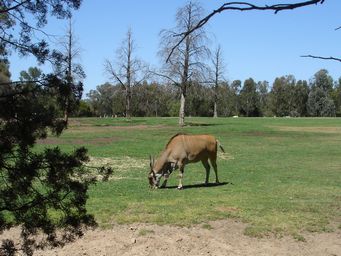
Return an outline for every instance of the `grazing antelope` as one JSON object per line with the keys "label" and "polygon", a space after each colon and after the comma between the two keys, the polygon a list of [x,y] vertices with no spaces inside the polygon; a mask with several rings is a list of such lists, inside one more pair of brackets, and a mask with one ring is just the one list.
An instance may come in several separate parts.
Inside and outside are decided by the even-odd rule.
{"label": "grazing antelope", "polygon": [[206,175],[205,184],[207,185],[209,180],[210,166],[208,160],[209,159],[215,173],[216,183],[219,183],[216,160],[217,158],[217,150],[218,144],[221,149],[224,152],[223,148],[213,135],[197,135],[175,134],[168,142],[164,150],[156,161],[150,157],[150,171],[148,177],[151,188],[158,188],[161,177],[164,177],[164,181],[161,187],[165,187],[170,174],[176,169],[179,168],[180,174],[178,189],[183,189],[182,180],[183,178],[184,168],[187,163],[193,163],[201,161],[206,171]]}

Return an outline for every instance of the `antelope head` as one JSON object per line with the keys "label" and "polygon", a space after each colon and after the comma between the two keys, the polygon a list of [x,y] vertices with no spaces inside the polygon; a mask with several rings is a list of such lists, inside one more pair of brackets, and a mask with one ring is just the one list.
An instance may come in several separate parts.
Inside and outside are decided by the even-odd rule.
{"label": "antelope head", "polygon": [[150,188],[155,189],[159,187],[160,180],[162,176],[162,174],[157,173],[154,171],[155,159],[150,156],[150,171],[148,175],[148,177]]}

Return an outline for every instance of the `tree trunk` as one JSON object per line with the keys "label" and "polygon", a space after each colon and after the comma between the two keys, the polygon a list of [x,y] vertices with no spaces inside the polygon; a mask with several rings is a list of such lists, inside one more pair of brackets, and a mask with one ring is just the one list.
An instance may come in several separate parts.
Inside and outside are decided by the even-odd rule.
{"label": "tree trunk", "polygon": [[215,101],[214,104],[214,113],[213,117],[216,118],[218,117],[217,112],[217,101]]}
{"label": "tree trunk", "polygon": [[67,98],[65,104],[64,117],[64,121],[66,124],[67,126],[68,124],[68,120],[69,116],[68,109],[68,102],[69,104],[68,100],[69,101]]}
{"label": "tree trunk", "polygon": [[185,96],[183,92],[181,94],[180,104],[179,117],[179,124],[182,128],[185,124],[184,122],[185,114]]}
{"label": "tree trunk", "polygon": [[214,89],[214,112],[213,117],[216,118],[218,117],[217,110],[218,92],[218,81],[217,83],[218,79],[217,80],[218,76],[217,76]]}
{"label": "tree trunk", "polygon": [[131,118],[130,108],[131,96],[131,92],[129,87],[128,86],[126,93],[126,118]]}
{"label": "tree trunk", "polygon": [[66,124],[68,124],[69,114],[69,110],[70,98],[72,94],[72,90],[71,89],[73,80],[72,77],[72,41],[73,41],[72,37],[73,37],[71,25],[71,18],[69,21],[68,41],[68,47],[67,52],[68,50],[67,63],[68,66],[67,71],[67,75],[66,80],[67,78],[67,83],[69,91],[68,95],[66,97],[64,115],[64,120]]}

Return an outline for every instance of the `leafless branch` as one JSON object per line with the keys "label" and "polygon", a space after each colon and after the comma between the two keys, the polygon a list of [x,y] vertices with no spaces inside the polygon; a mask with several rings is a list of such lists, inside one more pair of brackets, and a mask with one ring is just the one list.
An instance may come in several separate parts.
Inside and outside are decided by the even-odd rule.
{"label": "leafless branch", "polygon": [[180,36],[180,40],[172,48],[166,60],[168,62],[175,49],[179,47],[179,46],[185,39],[188,36],[196,30],[202,27],[214,16],[224,11],[247,11],[256,10],[265,11],[267,10],[274,11],[275,14],[281,11],[288,10],[292,10],[294,9],[311,5],[315,5],[319,3],[322,4],[326,1],[324,0],[310,0],[306,1],[288,4],[277,4],[271,5],[259,6],[246,2],[229,2],[225,3],[217,9],[212,11],[212,12],[202,19],[194,26],[189,30],[174,36]]}
{"label": "leafless branch", "polygon": [[341,58],[329,57],[318,56],[310,55],[304,55],[300,57],[305,57],[319,59],[328,60],[332,60],[341,62]]}
{"label": "leafless branch", "polygon": [[171,77],[161,73],[159,73],[155,71],[150,71],[151,74],[161,77],[165,78],[173,83],[174,85],[179,86],[181,85],[179,84],[181,83],[177,82],[171,78]]}
{"label": "leafless branch", "polygon": [[115,71],[112,64],[109,60],[105,60],[105,69],[111,76],[112,74],[112,78],[116,80],[120,83],[122,87],[126,88],[126,86],[120,78],[120,77]]}
{"label": "leafless branch", "polygon": [[142,73],[144,73],[144,74],[139,80],[134,82],[133,86],[137,86],[141,85],[142,82],[146,80],[151,76],[152,72],[150,71],[149,67],[146,67],[146,71]]}

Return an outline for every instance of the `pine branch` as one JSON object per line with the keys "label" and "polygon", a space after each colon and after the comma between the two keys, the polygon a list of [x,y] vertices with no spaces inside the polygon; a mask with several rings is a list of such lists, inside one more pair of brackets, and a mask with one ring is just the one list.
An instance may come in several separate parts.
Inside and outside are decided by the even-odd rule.
{"label": "pine branch", "polygon": [[0,14],[7,13],[13,10],[17,9],[21,6],[30,1],[28,0],[24,0],[26,1],[23,1],[17,4],[6,9],[2,9],[0,10]]}

